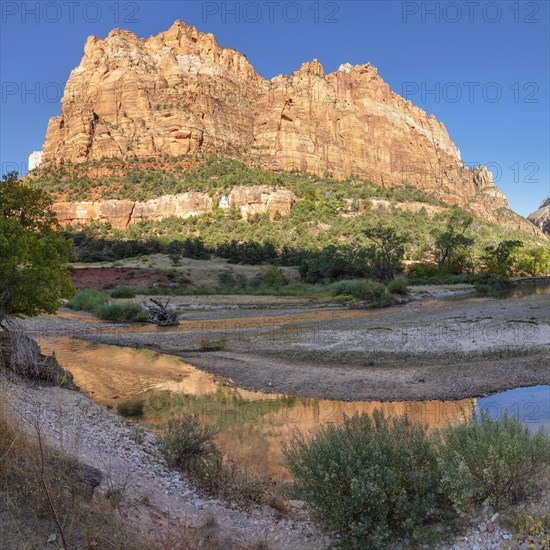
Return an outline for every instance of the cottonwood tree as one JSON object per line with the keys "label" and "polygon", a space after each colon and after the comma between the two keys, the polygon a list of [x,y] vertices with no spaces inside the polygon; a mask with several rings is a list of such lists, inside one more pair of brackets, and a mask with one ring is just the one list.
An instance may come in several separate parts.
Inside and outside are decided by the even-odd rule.
{"label": "cottonwood tree", "polygon": [[485,247],[482,259],[485,263],[488,269],[501,276],[508,276],[511,269],[512,256],[515,251],[524,246],[524,243],[520,240],[512,239],[502,241],[496,246],[491,245]]}
{"label": "cottonwood tree", "polygon": [[373,276],[383,281],[388,281],[393,280],[396,272],[402,270],[402,264],[405,252],[405,245],[409,239],[407,235],[388,225],[378,222],[378,223],[364,230],[363,233],[372,244],[367,250],[368,264],[369,262],[368,270]]}
{"label": "cottonwood tree", "polygon": [[458,259],[463,258],[468,251],[474,244],[474,238],[467,235],[467,231],[473,223],[473,216],[457,208],[453,208],[447,215],[444,229],[435,232],[435,256],[440,270],[446,268],[451,269]]}
{"label": "cottonwood tree", "polygon": [[47,194],[40,190],[31,188],[17,180],[18,172],[11,172],[2,177],[0,184],[0,326],[8,317],[19,317],[36,315],[42,313],[55,313],[62,299],[70,296],[73,290],[70,281],[68,262],[70,257],[71,243],[63,238],[60,232],[55,215],[51,208],[51,201]]}

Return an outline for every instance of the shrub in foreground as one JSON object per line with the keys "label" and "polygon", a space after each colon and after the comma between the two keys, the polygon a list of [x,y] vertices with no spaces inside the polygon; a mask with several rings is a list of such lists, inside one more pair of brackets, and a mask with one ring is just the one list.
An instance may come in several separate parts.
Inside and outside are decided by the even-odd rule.
{"label": "shrub in foreground", "polygon": [[550,438],[541,431],[534,435],[519,419],[505,415],[499,420],[493,420],[483,412],[478,423],[458,423],[449,425],[437,432],[435,436],[442,476],[442,488],[457,511],[467,510],[470,506],[486,504],[499,505],[505,502],[514,502],[524,497],[541,476],[541,472],[545,464],[550,464]]}
{"label": "shrub in foreground", "polygon": [[197,416],[188,416],[172,418],[167,421],[165,427],[164,431],[159,441],[159,448],[170,466],[184,470],[190,470],[197,460],[204,459],[218,459],[219,453],[213,439],[217,432],[214,428],[206,425],[201,425]]}
{"label": "shrub in foreground", "polygon": [[212,496],[219,497],[247,506],[253,503],[271,504],[279,498],[273,492],[274,484],[270,479],[247,473],[237,465],[224,462],[221,454],[214,441],[214,436],[218,433],[215,428],[200,424],[198,415],[173,418],[166,422],[164,431],[159,440],[159,448],[170,466],[190,473],[194,481],[204,490]]}
{"label": "shrub in foreground", "polygon": [[421,540],[423,534],[422,523],[438,517],[440,500],[437,455],[425,427],[413,423],[406,418],[388,418],[380,411],[375,411],[372,417],[365,413],[344,418],[342,425],[326,425],[309,439],[300,433],[283,450],[289,469],[296,480],[298,493],[310,505],[314,515],[330,529],[340,531],[352,547],[369,549],[387,548],[391,542],[406,537],[414,541]]}

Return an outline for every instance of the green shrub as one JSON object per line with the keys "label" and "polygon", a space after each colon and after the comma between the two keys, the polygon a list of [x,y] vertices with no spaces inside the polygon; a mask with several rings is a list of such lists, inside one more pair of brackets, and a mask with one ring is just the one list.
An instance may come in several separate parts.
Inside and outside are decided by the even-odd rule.
{"label": "green shrub", "polygon": [[260,284],[274,287],[278,287],[287,284],[287,281],[285,277],[284,272],[280,267],[275,266],[271,264],[262,266],[260,274]]}
{"label": "green shrub", "polygon": [[423,537],[423,522],[439,517],[438,506],[440,500],[437,456],[425,427],[414,424],[405,417],[387,418],[378,409],[371,417],[365,413],[344,418],[341,425],[326,425],[310,438],[299,433],[283,450],[289,469],[296,480],[298,493],[310,506],[315,516],[330,529],[340,531],[352,547],[368,549],[389,548],[391,543],[403,537],[418,541]]}
{"label": "green shrub", "polygon": [[144,412],[144,401],[128,401],[121,403],[117,406],[117,410],[120,415],[127,417],[139,417],[143,416]]}
{"label": "green shrub", "polygon": [[77,290],[69,302],[67,302],[66,306],[74,310],[93,313],[95,309],[104,304],[108,301],[109,297],[108,293],[103,291],[97,291],[90,289],[80,289],[82,290]]}
{"label": "green shrub", "polygon": [[144,314],[139,305],[131,302],[124,302],[122,303],[105,303],[101,305],[94,310],[95,315],[99,317],[100,319],[113,322],[135,322],[144,320]]}
{"label": "green shrub", "polygon": [[437,266],[427,263],[418,263],[409,266],[407,270],[407,274],[409,278],[414,279],[427,279],[438,276],[439,272]]}
{"label": "green shrub", "polygon": [[493,276],[490,278],[478,280],[474,284],[475,290],[479,293],[484,295],[498,297],[506,296],[511,290],[513,285],[508,279]]}
{"label": "green shrub", "polygon": [[479,422],[451,424],[440,430],[434,435],[437,445],[442,478],[443,490],[457,511],[464,511],[473,505],[484,504],[499,505],[505,502],[519,500],[526,494],[537,480],[545,463],[550,465],[550,438],[541,431],[534,435],[518,418],[505,415],[499,420],[493,420],[486,414],[482,413]]}
{"label": "green shrub", "polygon": [[212,352],[221,351],[225,349],[226,343],[226,339],[222,339],[213,341],[205,340],[201,340],[197,345],[197,350],[203,352]]}
{"label": "green shrub", "polygon": [[200,460],[218,460],[220,455],[213,439],[217,433],[216,429],[206,425],[201,425],[197,416],[188,416],[172,418],[166,422],[164,431],[159,440],[159,448],[170,466],[188,471]]}
{"label": "green shrub", "polygon": [[120,286],[110,291],[110,297],[117,299],[132,298],[136,296],[136,292],[133,288],[125,286]]}
{"label": "green shrub", "polygon": [[402,279],[396,279],[387,284],[387,289],[391,294],[406,295],[408,294],[408,287],[406,281]]}
{"label": "green shrub", "polygon": [[379,302],[386,293],[386,287],[381,283],[370,280],[344,280],[336,283],[332,283],[328,288],[335,296],[340,295],[351,295],[354,299],[371,302]]}
{"label": "green shrub", "polygon": [[382,295],[380,299],[379,299],[371,305],[376,308],[383,308],[388,307],[394,304],[396,302],[395,301],[394,297],[390,294],[385,293],[387,294]]}

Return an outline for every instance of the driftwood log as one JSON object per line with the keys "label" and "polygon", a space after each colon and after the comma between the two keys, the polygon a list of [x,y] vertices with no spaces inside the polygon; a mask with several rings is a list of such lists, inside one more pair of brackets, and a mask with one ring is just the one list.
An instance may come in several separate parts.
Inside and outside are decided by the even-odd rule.
{"label": "driftwood log", "polygon": [[178,323],[176,310],[168,308],[170,299],[166,300],[163,304],[160,300],[150,299],[151,304],[142,303],[141,306],[143,310],[147,312],[147,322],[153,323],[159,326],[176,326]]}

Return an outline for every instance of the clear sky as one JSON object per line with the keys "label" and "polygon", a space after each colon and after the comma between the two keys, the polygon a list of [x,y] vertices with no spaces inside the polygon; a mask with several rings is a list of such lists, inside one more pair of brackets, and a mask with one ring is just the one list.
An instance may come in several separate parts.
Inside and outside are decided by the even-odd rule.
{"label": "clear sky", "polygon": [[443,121],[467,164],[488,164],[513,209],[524,216],[537,209],[542,199],[550,193],[549,164],[550,137],[549,98],[549,1],[388,1],[294,1],[279,0],[239,1],[100,1],[1,1],[0,31],[1,108],[0,115],[0,158],[2,173],[14,168],[25,174],[28,154],[42,147],[49,117],[59,114],[62,91],[71,70],[79,64],[87,36],[94,35],[104,38],[113,27],[127,28],[143,38],[167,29],[176,18],[198,27],[201,31],[214,33],[221,45],[245,52],[257,71],[267,78],[296,70],[304,62],[317,57],[328,73],[337,69],[341,63],[373,63],[392,89]]}

